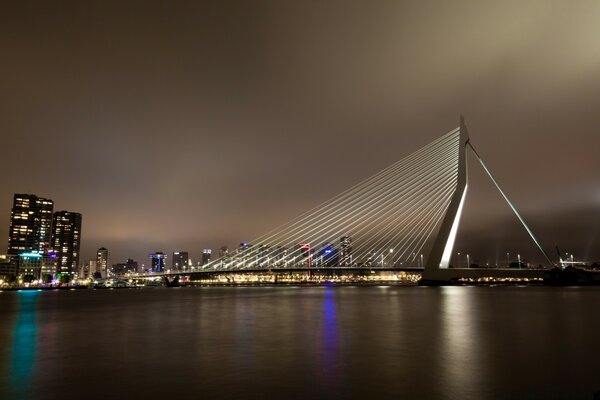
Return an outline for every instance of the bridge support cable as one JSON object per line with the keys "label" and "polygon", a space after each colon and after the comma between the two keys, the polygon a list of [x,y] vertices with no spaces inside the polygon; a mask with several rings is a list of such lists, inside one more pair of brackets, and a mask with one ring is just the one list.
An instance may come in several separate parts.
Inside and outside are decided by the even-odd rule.
{"label": "bridge support cable", "polygon": [[[456,186],[459,151],[459,127],[387,168],[287,223],[252,241],[250,246],[238,249],[234,254],[214,260],[206,267],[227,269],[231,267],[252,269],[293,267],[301,264],[309,266],[312,260],[320,259],[320,265],[336,266],[342,263],[356,265],[381,266],[413,261],[421,252],[438,225],[449,203]],[[337,253],[337,262],[332,262],[331,253]],[[375,255],[381,256],[381,263],[374,259]],[[343,238],[348,238],[348,243],[342,243]]]}
{"label": "bridge support cable", "polygon": [[[378,233],[375,231],[377,227],[372,227],[367,231],[358,236],[356,240],[365,239],[362,245],[358,246],[355,251],[359,252],[369,246],[380,249],[392,249],[397,253],[392,256],[399,261],[404,253],[401,252],[417,232],[420,227],[423,230],[430,226],[429,220],[434,217],[436,209],[442,204],[446,203],[456,183],[452,180],[445,183],[433,185],[407,207],[392,214],[386,218],[386,229]],[[366,240],[369,236],[380,237],[375,242],[371,243]]]}
{"label": "bridge support cable", "polygon": [[554,265],[554,263],[542,247],[531,230],[506,194],[502,189],[495,178],[469,140],[468,144],[483,168],[493,183],[507,203],[529,235],[550,265]]}
{"label": "bridge support cable", "polygon": [[[326,234],[331,235],[331,230],[335,236],[341,234],[345,231],[358,231],[362,232],[363,225],[378,227],[380,231],[384,229],[380,225],[381,221],[388,215],[393,215],[392,212],[406,212],[420,203],[428,194],[427,188],[436,188],[440,182],[440,179],[429,174],[421,177],[421,181],[425,182],[431,180],[429,183],[417,185],[413,182],[400,190],[396,186],[380,194],[375,198],[367,198],[366,204],[363,202],[359,207],[349,210],[347,215],[355,218],[338,219],[340,218],[331,218],[332,222],[328,223],[324,222],[317,232],[310,232],[312,236],[317,236],[318,241],[320,235]],[[435,173],[447,173],[446,169]]]}
{"label": "bridge support cable", "polygon": [[416,159],[409,156],[412,160],[409,164],[393,171],[381,179],[377,179],[371,184],[352,194],[353,196],[346,201],[340,203],[336,202],[326,202],[324,206],[320,207],[307,220],[302,220],[300,224],[296,223],[291,226],[286,226],[266,238],[259,238],[255,242],[266,242],[276,245],[302,240],[317,233],[324,233],[329,230],[344,223],[345,219],[370,211],[375,212],[379,210],[378,205],[386,205],[385,201],[394,202],[394,196],[399,194],[399,189],[408,190],[421,181],[429,177],[425,174],[442,163],[442,157],[452,157],[452,154],[447,155],[449,143],[442,143],[437,147]]}
{"label": "bridge support cable", "polygon": [[386,185],[391,180],[396,180],[413,172],[415,168],[419,165],[418,160],[434,154],[442,154],[444,150],[448,147],[448,139],[451,139],[454,131],[452,131],[417,151],[358,184],[325,202],[317,206],[293,220],[288,222],[260,237],[255,239],[255,242],[263,242],[268,241],[279,234],[283,230],[293,230],[297,231],[303,227],[312,223],[325,212],[338,209],[342,209],[350,204],[356,204],[356,198],[358,194],[370,193],[378,188]]}

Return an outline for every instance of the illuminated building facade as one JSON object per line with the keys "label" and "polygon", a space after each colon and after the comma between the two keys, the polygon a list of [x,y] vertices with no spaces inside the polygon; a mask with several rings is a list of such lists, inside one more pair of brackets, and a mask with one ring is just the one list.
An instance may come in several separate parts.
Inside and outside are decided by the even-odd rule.
{"label": "illuminated building facade", "polygon": [[178,271],[187,269],[189,262],[189,257],[188,252],[178,251],[180,252],[173,252],[171,265],[172,269]]}
{"label": "illuminated building facade", "polygon": [[80,213],[65,211],[59,211],[54,213],[52,229],[52,238],[51,247],[56,256],[57,268],[57,273],[62,274],[71,274],[78,271],[79,258],[80,254],[81,230],[82,217]]}
{"label": "illuminated building facade", "polygon": [[96,259],[96,270],[93,272],[100,272],[103,277],[108,277],[109,273],[108,267],[109,265],[109,251],[104,247],[102,247],[97,250]]}
{"label": "illuminated building facade", "polygon": [[167,257],[167,255],[162,252],[157,252],[149,254],[149,257],[151,261],[151,271],[154,272],[163,272],[165,269],[165,261]]}
{"label": "illuminated building facade", "polygon": [[46,254],[35,252],[21,252],[18,257],[18,262],[19,268],[17,273],[21,276],[30,276],[37,280],[46,277],[48,281],[56,274],[58,261],[57,262],[57,257],[54,253]]}
{"label": "illuminated building facade", "polygon": [[52,200],[40,197],[30,194],[14,194],[13,205],[10,220],[8,249],[7,254],[17,256],[21,253],[26,252],[34,252],[43,253],[50,249],[52,217],[54,204]]}
{"label": "illuminated building facade", "polygon": [[206,264],[210,263],[211,259],[212,249],[203,249],[202,254],[202,265],[206,265]]}
{"label": "illuminated building facade", "polygon": [[81,266],[79,272],[79,277],[84,279],[91,278],[93,277],[97,267],[97,262],[94,260],[86,260]]}

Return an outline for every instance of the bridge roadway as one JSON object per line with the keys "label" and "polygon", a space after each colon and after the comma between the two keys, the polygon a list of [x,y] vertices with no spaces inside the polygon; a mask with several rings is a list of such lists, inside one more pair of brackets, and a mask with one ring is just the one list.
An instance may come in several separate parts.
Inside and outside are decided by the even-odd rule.
{"label": "bridge roadway", "polygon": [[164,272],[144,274],[137,274],[132,276],[132,278],[147,279],[159,277],[194,276],[226,275],[229,274],[243,274],[284,273],[300,273],[323,274],[342,274],[346,273],[363,274],[382,272],[396,273],[400,272],[422,274],[424,268],[409,268],[405,267],[401,268],[379,267],[317,267],[313,268],[299,267],[293,268],[265,268],[243,269],[226,269],[222,270],[214,269],[184,271]]}
{"label": "bridge roadway", "polygon": [[228,270],[173,271],[169,272],[134,275],[127,278],[139,281],[158,278],[162,278],[167,286],[178,285],[180,277],[187,277],[191,283],[224,285],[235,284],[307,284],[336,283],[352,284],[367,283],[377,283],[381,284],[394,282],[416,284],[423,274],[423,268],[399,268],[331,267],[303,268],[271,268]]}
{"label": "bridge roadway", "polygon": [[[422,268],[358,267],[323,267],[315,268],[298,267],[294,268],[270,268],[227,270],[178,271],[135,275],[129,278],[134,279],[141,279],[166,278],[170,281],[176,277],[189,277],[191,281],[206,281],[232,278],[230,282],[240,282],[234,276],[247,276],[246,281],[254,274],[260,282],[260,277],[271,276],[280,277],[285,282],[284,278],[296,275],[302,275],[308,277],[336,277],[343,278],[343,282],[353,282],[352,276],[356,277],[356,282],[364,282],[366,277],[371,276],[373,281],[395,280],[416,282],[420,278],[419,284],[426,285],[460,284],[479,283],[541,283],[550,279],[552,271],[547,269],[485,268],[450,268],[431,271],[426,271]],[[600,273],[590,273],[593,280],[600,281]]]}

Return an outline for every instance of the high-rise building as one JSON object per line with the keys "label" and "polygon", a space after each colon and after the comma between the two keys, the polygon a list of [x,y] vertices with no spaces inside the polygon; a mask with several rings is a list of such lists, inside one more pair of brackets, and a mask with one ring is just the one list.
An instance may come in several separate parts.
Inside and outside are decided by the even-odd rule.
{"label": "high-rise building", "polygon": [[179,251],[181,252],[173,252],[172,264],[172,269],[178,271],[187,269],[189,257],[187,252]]}
{"label": "high-rise building", "polygon": [[84,278],[85,279],[89,278],[93,278],[97,270],[97,265],[98,265],[96,260],[86,260],[82,266],[80,274],[80,278]]}
{"label": "high-rise building", "polygon": [[339,264],[342,266],[351,266],[352,262],[352,241],[350,236],[347,235],[340,238],[339,257]]}
{"label": "high-rise building", "polygon": [[97,250],[97,254],[96,263],[97,263],[95,272],[100,272],[103,277],[108,277],[109,273],[109,251],[104,247],[102,247]]}
{"label": "high-rise building", "polygon": [[151,261],[151,271],[156,272],[163,272],[165,269],[165,261],[167,257],[167,255],[162,252],[157,252],[149,254],[149,257]]}
{"label": "high-rise building", "polygon": [[212,249],[203,249],[202,254],[202,265],[205,265],[211,262],[211,257]]}
{"label": "high-rise building", "polygon": [[56,272],[62,274],[69,274],[78,271],[78,267],[80,251],[81,235],[81,229],[82,217],[80,213],[65,211],[59,211],[54,213],[52,229],[52,241],[51,246],[54,254],[56,254],[57,270]]}
{"label": "high-rise building", "polygon": [[45,253],[50,247],[53,205],[53,201],[30,194],[14,194],[13,205],[10,220],[8,248],[7,254],[12,255],[17,255],[24,252],[32,252]]}

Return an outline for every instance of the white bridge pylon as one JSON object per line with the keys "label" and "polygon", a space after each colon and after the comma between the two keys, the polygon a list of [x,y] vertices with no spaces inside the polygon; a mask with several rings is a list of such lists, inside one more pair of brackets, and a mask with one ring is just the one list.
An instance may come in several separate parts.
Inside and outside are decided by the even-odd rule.
{"label": "white bridge pylon", "polygon": [[460,126],[392,165],[294,219],[204,266],[205,270],[224,270],[341,267],[424,267],[426,273],[448,268],[456,237],[467,191],[468,177],[466,157],[467,146],[471,148],[482,166],[547,260],[552,263],[532,232],[498,184],[471,144],[464,120],[461,115]]}

